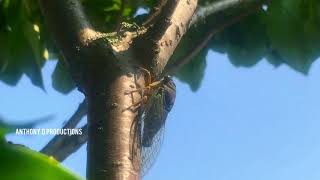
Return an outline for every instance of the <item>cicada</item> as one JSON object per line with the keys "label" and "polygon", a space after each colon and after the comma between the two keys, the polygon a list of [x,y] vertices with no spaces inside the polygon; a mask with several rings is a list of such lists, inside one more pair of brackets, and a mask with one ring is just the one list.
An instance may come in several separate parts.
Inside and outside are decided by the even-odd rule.
{"label": "cicada", "polygon": [[[171,110],[174,104],[176,96],[176,87],[171,77],[165,76],[159,80],[147,84],[145,88],[141,88],[142,102],[139,111],[139,115],[137,119],[138,120],[133,129],[138,137],[133,139],[138,139],[141,157],[140,156],[141,161],[140,168],[142,176],[148,171],[153,164],[160,150],[164,135],[164,130],[165,124],[168,114]],[[150,79],[146,82],[150,81]]]}

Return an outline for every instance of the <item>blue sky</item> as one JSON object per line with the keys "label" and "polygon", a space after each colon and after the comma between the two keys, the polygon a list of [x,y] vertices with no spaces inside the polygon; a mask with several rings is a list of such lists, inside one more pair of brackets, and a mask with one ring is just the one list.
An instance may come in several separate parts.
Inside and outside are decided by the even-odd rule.
{"label": "blue sky", "polygon": [[[176,80],[177,90],[177,96],[176,103],[167,120],[164,143],[156,162],[144,179],[151,180],[173,179],[178,180],[193,180],[197,179],[216,180],[320,180],[320,111],[318,110],[320,102],[320,85],[319,81],[320,73],[320,65],[317,61],[313,66],[309,75],[305,76],[292,70],[286,66],[282,66],[276,69],[263,60],[253,68],[237,68],[231,65],[225,55],[217,54],[210,52],[207,59],[207,68],[201,88],[196,92],[192,92],[187,85]],[[59,93],[52,89],[50,77],[56,61],[49,61],[43,70],[47,93],[31,85],[30,81],[24,77],[16,87],[10,87],[0,82],[0,115],[10,119],[22,121],[50,114],[56,115],[54,120],[40,126],[52,128],[61,127],[63,122],[71,115],[83,98],[81,94],[75,91],[66,96]],[[63,164],[79,174],[85,177],[86,148],[82,147],[79,151],[68,158]],[[36,150],[41,149],[49,140],[52,136],[23,136],[9,135],[7,139],[24,144]]]}

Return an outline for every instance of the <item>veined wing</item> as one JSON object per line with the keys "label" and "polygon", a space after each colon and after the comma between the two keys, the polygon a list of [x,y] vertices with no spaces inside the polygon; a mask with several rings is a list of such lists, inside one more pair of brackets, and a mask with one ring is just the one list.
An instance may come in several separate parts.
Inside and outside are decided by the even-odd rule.
{"label": "veined wing", "polygon": [[[154,163],[158,155],[163,141],[164,133],[164,129],[165,123],[167,116],[171,109],[174,103],[175,99],[176,89],[173,81],[169,77],[165,77],[162,81],[162,86],[156,89],[151,97],[149,97],[148,102],[140,108],[138,117],[134,124],[132,129],[134,133],[134,138],[132,138],[136,141],[130,144],[137,146],[136,147],[132,146],[132,153],[134,159],[136,155],[140,155],[140,159],[141,163],[140,166],[141,174],[144,175],[150,168]],[[141,148],[140,154],[136,152],[137,148]]]}
{"label": "veined wing", "polygon": [[152,95],[150,99],[144,112],[142,120],[143,124],[141,128],[143,130],[141,134],[142,139],[141,140],[141,174],[144,175],[151,168],[155,161],[160,151],[161,146],[163,141],[165,120],[167,113],[164,112],[163,90],[161,88],[153,95]]}
{"label": "veined wing", "polygon": [[[155,130],[155,125],[154,121],[161,121],[163,112],[162,108],[163,98],[161,94],[161,87],[155,91],[155,92],[148,100],[146,104],[142,105],[139,110],[137,118],[132,125],[131,130],[134,134],[133,141],[130,146],[131,146],[132,162],[136,162],[137,158],[140,160],[140,167],[136,167],[135,166],[136,170],[140,169],[141,175],[144,175],[152,165],[154,162],[160,149],[163,137],[163,127],[159,126],[160,130],[158,134]],[[147,142],[149,143],[148,147],[144,146],[143,141]],[[140,153],[136,151],[140,148]]]}
{"label": "veined wing", "polygon": [[162,85],[151,98],[147,108],[144,114],[143,123],[144,123],[143,128],[142,134],[141,149],[141,171],[143,176],[147,172],[154,163],[160,151],[161,146],[163,141],[165,126],[166,119],[168,114],[171,110],[175,101],[176,93],[176,87],[173,81],[170,77],[165,77],[162,81]]}

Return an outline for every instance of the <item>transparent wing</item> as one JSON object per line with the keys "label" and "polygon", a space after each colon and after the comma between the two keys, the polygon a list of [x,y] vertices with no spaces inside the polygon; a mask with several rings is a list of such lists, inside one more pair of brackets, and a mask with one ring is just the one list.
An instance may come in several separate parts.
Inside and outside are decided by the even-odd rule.
{"label": "transparent wing", "polygon": [[[166,115],[164,113],[163,98],[163,94],[161,89],[159,89],[158,92],[151,96],[143,115],[143,124],[141,127],[143,131],[141,133],[142,140],[141,143],[141,175],[144,176],[154,163],[160,151],[164,136],[164,128]],[[150,141],[146,145],[143,141]]]}
{"label": "transparent wing", "polygon": [[[141,175],[144,176],[154,163],[156,158],[159,153],[161,145],[163,140],[164,128],[164,124],[160,124],[164,117],[163,102],[163,96],[161,88],[155,92],[149,99],[147,104],[143,105],[139,108],[138,115],[131,127],[131,131],[133,134],[133,142],[130,143],[131,153],[132,157],[131,158],[133,165],[136,170],[140,169]],[[144,146],[143,143],[144,139],[151,142],[149,146]],[[136,164],[137,160],[141,160],[139,163],[140,167],[137,167],[138,164]],[[140,149],[140,153],[136,150]]]}

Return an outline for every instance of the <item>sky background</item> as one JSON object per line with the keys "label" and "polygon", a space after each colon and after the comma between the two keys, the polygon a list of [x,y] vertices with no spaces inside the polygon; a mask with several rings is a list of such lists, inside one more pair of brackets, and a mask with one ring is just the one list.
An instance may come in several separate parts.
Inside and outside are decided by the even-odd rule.
{"label": "sky background", "polygon": [[[226,56],[210,52],[207,58],[207,67],[201,88],[196,92],[192,92],[187,85],[176,80],[177,90],[177,97],[176,102],[167,120],[164,141],[159,155],[154,165],[144,178],[144,180],[161,180],[165,179],[186,180],[202,179],[207,180],[320,180],[320,124],[319,97],[320,87],[319,81],[320,75],[320,62],[315,62],[308,77],[294,71],[285,65],[275,68],[263,60],[252,68],[237,68],[231,65]],[[68,95],[62,95],[51,88],[51,77],[56,61],[49,61],[43,70],[46,92],[34,87],[27,78],[23,77],[16,87],[10,87],[0,82],[0,115],[8,119],[21,122],[51,114],[55,114],[55,119],[38,127],[43,128],[60,128],[65,120],[70,117],[84,97],[81,93],[74,91]],[[84,145],[79,151],[69,157],[63,164],[85,178],[86,160],[86,149]],[[27,136],[7,135],[8,140],[26,145],[36,150],[40,150],[53,136]],[[84,118],[82,124],[86,123]]]}

